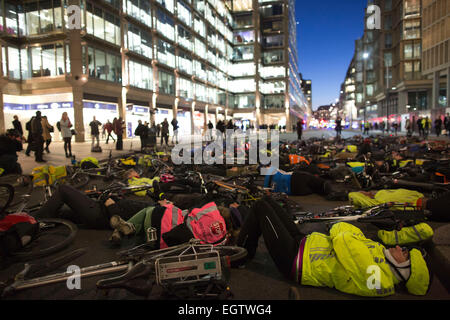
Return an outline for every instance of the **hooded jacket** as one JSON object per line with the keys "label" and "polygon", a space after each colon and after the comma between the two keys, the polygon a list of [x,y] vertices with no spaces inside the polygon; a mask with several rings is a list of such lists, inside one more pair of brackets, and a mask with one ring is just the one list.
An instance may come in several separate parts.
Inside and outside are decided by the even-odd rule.
{"label": "hooded jacket", "polygon": [[331,228],[329,236],[316,232],[307,236],[303,251],[302,262],[302,269],[297,274],[301,273],[301,284],[314,286],[335,288],[342,292],[361,296],[374,297],[388,296],[395,293],[394,285],[400,282],[395,277],[386,261],[384,253],[385,246],[366,238],[360,229],[347,223],[337,223]]}

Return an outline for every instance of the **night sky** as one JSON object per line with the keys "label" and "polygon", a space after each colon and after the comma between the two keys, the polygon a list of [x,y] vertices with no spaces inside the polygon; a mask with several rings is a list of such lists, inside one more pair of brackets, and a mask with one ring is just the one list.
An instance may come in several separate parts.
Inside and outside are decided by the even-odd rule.
{"label": "night sky", "polygon": [[319,106],[334,103],[340,92],[340,85],[344,80],[347,69],[353,56],[355,40],[362,37],[364,29],[364,11],[368,0],[296,0],[296,14],[299,25],[297,25],[297,39],[300,71],[306,79],[312,79],[313,110],[317,109]]}

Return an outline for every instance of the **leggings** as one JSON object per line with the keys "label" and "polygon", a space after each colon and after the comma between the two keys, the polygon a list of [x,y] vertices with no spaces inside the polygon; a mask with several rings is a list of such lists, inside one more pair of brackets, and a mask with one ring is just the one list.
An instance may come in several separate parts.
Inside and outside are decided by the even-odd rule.
{"label": "leggings", "polygon": [[[67,137],[69,138],[64,138],[64,149],[66,154],[72,154],[71,149],[71,143],[72,137]],[[68,152],[69,150],[69,153]]]}
{"label": "leggings", "polygon": [[[61,218],[69,220],[75,223],[84,225],[84,227],[94,229],[109,229],[109,220],[100,203],[95,201],[71,186],[65,185],[60,185],[52,196],[39,210],[34,216],[37,218]],[[62,212],[60,210],[65,203],[72,210],[68,214],[66,211]]]}
{"label": "leggings", "polygon": [[236,244],[247,249],[249,259],[253,258],[256,252],[259,237],[262,234],[267,248],[274,262],[279,270],[286,278],[291,279],[291,274],[294,260],[298,253],[301,241],[305,237],[296,226],[291,215],[282,208],[271,197],[265,197],[264,199],[257,202],[247,216],[241,230]]}

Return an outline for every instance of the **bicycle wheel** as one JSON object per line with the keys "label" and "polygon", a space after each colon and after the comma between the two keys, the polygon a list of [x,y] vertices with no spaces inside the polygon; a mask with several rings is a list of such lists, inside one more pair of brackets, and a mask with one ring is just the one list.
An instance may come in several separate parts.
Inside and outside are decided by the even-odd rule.
{"label": "bicycle wheel", "polygon": [[213,248],[215,249],[214,250],[218,251],[221,258],[225,261],[229,263],[232,263],[240,261],[246,257],[247,255],[247,250],[244,248],[236,246],[217,246]]}
{"label": "bicycle wheel", "polygon": [[76,225],[67,220],[55,218],[42,218],[37,221],[40,225],[40,229],[37,237],[34,239],[26,246],[22,249],[11,254],[15,258],[22,261],[27,260],[32,260],[44,257],[57,252],[63,249],[69,245],[74,241],[78,229]]}
{"label": "bicycle wheel", "polygon": [[64,181],[69,185],[70,185],[76,189],[80,189],[87,185],[88,184],[90,179],[89,175],[81,173],[79,173],[71,177],[69,177]]}
{"label": "bicycle wheel", "polygon": [[0,187],[0,215],[2,215],[10,205],[14,198],[14,191],[15,191],[13,186],[8,184],[1,184]]}

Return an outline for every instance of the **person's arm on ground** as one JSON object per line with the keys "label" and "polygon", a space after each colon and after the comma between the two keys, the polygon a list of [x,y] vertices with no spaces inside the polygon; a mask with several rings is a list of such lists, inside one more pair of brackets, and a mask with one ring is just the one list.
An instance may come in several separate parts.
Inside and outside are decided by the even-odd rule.
{"label": "person's arm on ground", "polygon": [[[370,240],[366,239],[364,235],[360,229],[347,223],[338,223],[333,226],[330,231],[330,236],[332,240],[334,250],[338,261],[346,272],[343,274],[334,275],[334,281],[336,289],[346,293],[362,296],[375,297],[389,296],[395,293],[393,278],[388,265],[378,257],[374,257],[368,247],[375,243]],[[378,279],[375,278],[379,275]]]}

